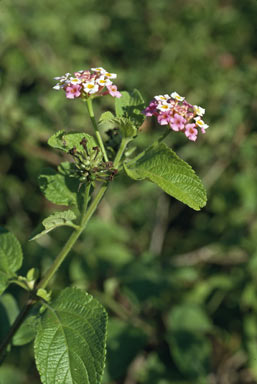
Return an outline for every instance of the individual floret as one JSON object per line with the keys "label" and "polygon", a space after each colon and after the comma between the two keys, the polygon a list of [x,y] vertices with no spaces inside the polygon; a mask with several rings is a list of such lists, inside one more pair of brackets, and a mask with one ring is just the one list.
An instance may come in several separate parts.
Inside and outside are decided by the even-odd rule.
{"label": "individual floret", "polygon": [[82,87],[78,84],[69,84],[71,85],[67,86],[65,90],[66,94],[66,98],[71,99],[73,99],[79,97],[81,94],[81,89]]}
{"label": "individual floret", "polygon": [[99,85],[97,84],[93,81],[90,81],[83,84],[84,93],[85,92],[87,94],[92,94],[97,93],[99,89]]}
{"label": "individual floret", "polygon": [[194,104],[193,109],[197,116],[201,116],[202,117],[205,113],[205,109],[199,106],[195,105]]}
{"label": "individual floret", "polygon": [[181,102],[182,101],[186,98],[181,96],[176,92],[172,92],[174,93],[171,93],[171,97],[176,100]]}

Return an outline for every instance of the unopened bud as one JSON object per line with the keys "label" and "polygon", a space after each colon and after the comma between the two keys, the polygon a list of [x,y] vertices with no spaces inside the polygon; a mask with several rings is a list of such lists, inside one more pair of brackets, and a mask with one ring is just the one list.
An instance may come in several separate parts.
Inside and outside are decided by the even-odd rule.
{"label": "unopened bud", "polygon": [[94,149],[92,150],[96,151],[96,153],[94,159],[95,160],[100,150],[98,146],[96,146],[92,148]]}
{"label": "unopened bud", "polygon": [[77,151],[76,147],[73,147],[73,148],[69,150],[69,152],[73,157],[75,155]]}
{"label": "unopened bud", "polygon": [[85,137],[81,140],[80,145],[82,145],[88,157],[89,155],[88,151],[87,146],[88,141]]}

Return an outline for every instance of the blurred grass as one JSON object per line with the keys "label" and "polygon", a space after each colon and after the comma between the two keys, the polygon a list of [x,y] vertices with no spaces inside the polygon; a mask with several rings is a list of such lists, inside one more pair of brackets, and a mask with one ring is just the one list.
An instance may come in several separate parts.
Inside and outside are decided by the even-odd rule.
{"label": "blurred grass", "polygon": [[[257,190],[256,176],[257,156],[256,108],[257,104],[257,82],[256,34],[257,0],[193,0],[117,0],[98,2],[94,0],[53,1],[17,0],[1,0],[0,5],[0,85],[0,208],[1,224],[14,232],[23,244],[25,256],[24,271],[35,265],[46,268],[66,238],[67,229],[60,229],[36,243],[27,243],[30,234],[40,221],[55,208],[38,193],[37,177],[44,165],[57,166],[60,157],[45,145],[49,136],[58,129],[75,130],[91,129],[82,104],[67,101],[63,94],[50,89],[54,84],[53,77],[68,72],[100,65],[118,74],[117,84],[121,90],[140,89],[147,103],[154,95],[175,91],[186,96],[190,102],[206,107],[206,120],[210,127],[207,134],[194,143],[189,143],[180,134],[171,136],[170,144],[202,176],[208,191],[208,206],[199,213],[194,212],[161,193],[155,186],[145,183],[134,183],[122,178],[112,186],[96,217],[92,221],[85,236],[79,242],[56,279],[57,289],[71,283],[94,293],[107,307],[111,317],[108,359],[104,382],[110,384],[235,384],[257,383],[257,252],[256,230]],[[0,384],[39,383],[30,346],[25,349],[14,348],[0,369]],[[159,127],[150,123],[137,140],[142,147],[158,134]],[[112,106],[112,100],[105,98],[96,106],[97,115]],[[24,297],[18,288],[9,289],[21,306]],[[196,320],[187,323],[187,317]]]}

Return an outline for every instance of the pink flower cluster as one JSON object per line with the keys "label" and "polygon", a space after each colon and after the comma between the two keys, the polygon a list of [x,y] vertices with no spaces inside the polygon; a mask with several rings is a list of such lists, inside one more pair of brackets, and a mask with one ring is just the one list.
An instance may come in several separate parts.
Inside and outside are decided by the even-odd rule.
{"label": "pink flower cluster", "polygon": [[202,133],[206,133],[206,129],[209,127],[201,118],[205,113],[205,109],[201,107],[196,105],[192,105],[186,101],[184,97],[180,96],[177,92],[174,92],[169,95],[167,94],[163,95],[155,96],[148,106],[143,112],[146,116],[156,116],[157,120],[160,125],[169,125],[172,130],[177,131],[183,131],[188,139],[192,141],[196,141],[198,133],[198,129],[200,128]]}
{"label": "pink flower cluster", "polygon": [[79,98],[86,99],[92,95],[96,96],[100,96],[108,94],[114,97],[118,98],[122,96],[120,92],[117,90],[117,86],[113,84],[112,79],[116,79],[117,75],[113,73],[110,73],[101,67],[98,68],[91,68],[91,70],[82,70],[75,72],[73,76],[69,73],[59,77],[53,78],[59,82],[52,88],[58,90],[63,89],[66,94],[66,98],[70,99]]}

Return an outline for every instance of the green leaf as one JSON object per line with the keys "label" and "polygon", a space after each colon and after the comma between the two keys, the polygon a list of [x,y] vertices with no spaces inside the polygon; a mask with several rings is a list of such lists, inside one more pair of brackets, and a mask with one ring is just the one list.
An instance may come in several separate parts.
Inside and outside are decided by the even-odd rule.
{"label": "green leaf", "polygon": [[4,273],[0,271],[0,296],[3,293],[8,286],[8,276]]}
{"label": "green leaf", "polygon": [[119,129],[123,138],[132,138],[136,136],[137,134],[137,129],[133,121],[128,118],[122,117],[113,117],[112,119],[100,122],[100,127],[102,127],[106,129],[119,128]]}
{"label": "green leaf", "polygon": [[134,121],[129,118],[123,117],[116,117],[110,112],[105,112],[101,117],[100,121],[99,122],[99,127],[101,128],[108,129],[119,128],[121,133],[122,137],[127,138],[132,138],[136,136],[137,134],[137,129],[135,125]]}
{"label": "green leaf", "polygon": [[18,330],[14,336],[12,340],[13,345],[17,346],[21,346],[30,343],[35,338],[38,322],[39,320],[37,316],[30,316],[26,318],[26,319]]}
{"label": "green leaf", "polygon": [[63,162],[59,164],[57,168],[59,173],[64,176],[73,177],[77,169],[76,165],[74,163],[68,162]]}
{"label": "green leaf", "polygon": [[46,234],[56,228],[60,226],[68,226],[75,227],[75,224],[73,224],[72,220],[76,219],[76,216],[74,212],[70,210],[65,210],[67,211],[54,212],[56,213],[51,214],[48,218],[44,219],[42,223],[45,228],[46,229],[36,235],[32,238],[29,240],[35,240]]}
{"label": "green leaf", "polygon": [[137,135],[137,131],[136,127],[132,121],[130,119],[126,118],[116,118],[112,121],[119,127],[122,137],[127,138],[132,138],[136,136]]}
{"label": "green leaf", "polygon": [[39,185],[41,190],[49,201],[58,205],[73,206],[77,206],[77,192],[79,188],[79,181],[74,178],[60,174],[55,171],[51,169],[46,169],[43,174],[39,175]]}
{"label": "green leaf", "polygon": [[8,284],[8,279],[16,276],[16,271],[22,266],[23,256],[21,247],[19,242],[13,234],[1,227],[0,228],[0,295],[7,288]]}
{"label": "green leaf", "polygon": [[124,166],[126,172],[128,176],[135,180],[147,179],[156,184],[167,193],[197,211],[205,205],[207,200],[206,191],[202,183],[189,164],[188,164],[177,156],[176,153],[169,148],[163,143],[156,143],[147,150],[138,158],[136,162],[131,161],[131,162]]}
{"label": "green leaf", "polygon": [[103,113],[102,113],[100,117],[99,121],[109,120],[113,118],[114,118],[114,116],[112,112],[108,111],[107,111]]}
{"label": "green leaf", "polygon": [[126,107],[130,105],[130,101],[131,99],[130,95],[127,91],[123,91],[122,93],[121,91],[122,97],[118,98],[115,98],[115,114],[120,117],[124,116],[126,109]]}
{"label": "green leaf", "polygon": [[40,323],[35,342],[35,354],[36,362],[41,378],[43,384],[99,384],[103,373],[105,357],[107,315],[105,310],[93,297],[78,289],[72,288],[66,288],[47,308]]}
{"label": "green leaf", "polygon": [[51,298],[51,292],[49,292],[45,289],[43,288],[39,288],[36,293],[37,296],[41,298],[46,302],[50,302]]}
{"label": "green leaf", "polygon": [[49,138],[48,143],[51,147],[62,150],[63,151],[69,154],[69,150],[75,147],[79,151],[85,152],[83,147],[80,143],[84,137],[87,141],[87,147],[89,152],[97,145],[93,137],[88,134],[84,133],[74,133],[76,132],[68,133],[64,132],[66,131],[61,130],[56,133]]}
{"label": "green leaf", "polygon": [[137,128],[142,125],[143,122],[145,117],[142,113],[142,111],[144,108],[144,101],[142,97],[142,96],[138,90],[134,89],[133,92],[129,93],[125,91],[120,93],[122,93],[122,97],[118,98],[115,99],[115,112],[117,117],[124,117],[130,119],[131,121]]}
{"label": "green leaf", "polygon": [[116,117],[109,111],[102,113],[99,120],[98,124],[99,128],[101,128],[108,129],[113,128],[113,119]]}
{"label": "green leaf", "polygon": [[0,332],[0,340],[1,342],[6,335],[9,330],[11,325],[15,320],[17,316],[19,313],[19,309],[16,301],[14,297],[10,294],[5,294],[0,297],[0,325],[1,323]]}
{"label": "green leaf", "polygon": [[42,221],[44,222],[42,222],[47,232],[58,226],[67,225],[73,226],[72,220],[76,219],[76,216],[74,212],[70,210],[68,210],[64,211],[56,212],[52,214],[47,218]]}
{"label": "green leaf", "polygon": [[122,97],[118,98],[115,99],[115,111],[116,115],[121,117],[125,115],[127,112],[127,108],[130,107],[137,107],[137,109],[140,109],[144,107],[144,101],[142,96],[138,90],[134,88],[133,92],[129,93],[126,91],[120,92],[122,93]]}

